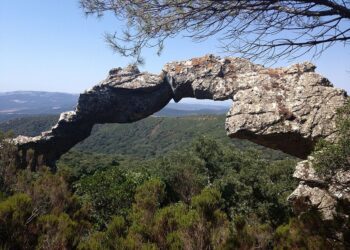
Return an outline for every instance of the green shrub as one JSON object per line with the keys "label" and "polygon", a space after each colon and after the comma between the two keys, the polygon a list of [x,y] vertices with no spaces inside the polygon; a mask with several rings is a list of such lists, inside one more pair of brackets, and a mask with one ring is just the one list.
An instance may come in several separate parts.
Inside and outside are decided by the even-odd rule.
{"label": "green shrub", "polygon": [[320,141],[317,145],[315,149],[313,154],[314,158],[314,164],[315,170],[319,173],[327,176],[331,176],[336,170],[350,170],[350,101],[348,101],[343,107],[338,110],[337,115],[337,127],[338,131],[337,136],[337,140],[334,144],[326,141]]}
{"label": "green shrub", "polygon": [[148,177],[147,175],[140,173],[129,171],[122,171],[116,168],[112,168],[104,171],[98,171],[93,175],[84,177],[75,184],[76,194],[80,196],[83,202],[92,204],[92,214],[99,227],[107,225],[112,216],[117,215],[126,216],[134,199],[136,188],[144,182]]}
{"label": "green shrub", "polygon": [[63,213],[58,215],[54,215],[50,214],[39,217],[37,224],[39,232],[38,245],[37,243],[36,249],[50,249],[54,250],[69,249],[73,249],[77,246],[79,239],[78,227],[78,223],[74,221],[67,214]]}
{"label": "green shrub", "polygon": [[232,235],[229,240],[228,245],[228,249],[271,249],[272,244],[273,244],[272,240],[273,236],[273,228],[268,224],[264,224],[260,222],[259,218],[254,215],[249,216],[251,217],[236,216],[233,221],[233,231]]}
{"label": "green shrub", "polygon": [[0,203],[0,246],[2,245],[7,247],[10,249],[25,249],[32,248],[36,240],[34,223],[36,218],[36,211],[33,206],[31,198],[25,194],[19,193],[9,197],[5,200]]}
{"label": "green shrub", "polygon": [[302,215],[298,218],[291,218],[288,224],[281,225],[276,229],[274,237],[274,249],[311,249],[318,250],[339,249],[335,242],[329,238],[329,228],[327,228],[327,224],[323,221],[317,211],[311,211]]}
{"label": "green shrub", "polygon": [[5,134],[0,131],[0,193],[1,193],[5,196],[11,195],[13,192],[13,186],[16,182],[17,161],[16,158],[17,154],[15,146],[7,141],[6,139],[11,138],[11,134]]}

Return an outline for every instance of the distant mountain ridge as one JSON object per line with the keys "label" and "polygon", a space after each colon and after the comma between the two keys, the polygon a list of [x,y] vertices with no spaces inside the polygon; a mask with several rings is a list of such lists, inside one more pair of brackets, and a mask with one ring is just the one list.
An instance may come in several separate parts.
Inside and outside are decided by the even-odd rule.
{"label": "distant mountain ridge", "polygon": [[[75,109],[79,96],[78,94],[74,94],[57,92],[33,91],[16,91],[12,92],[0,92],[0,121],[4,121],[28,116],[48,114],[59,114],[63,112]],[[207,104],[179,103],[169,103],[165,108],[155,114],[155,116],[183,116],[194,115],[217,114],[223,114],[227,112],[229,108],[228,106]]]}
{"label": "distant mountain ridge", "polygon": [[77,102],[79,96],[78,94],[74,94],[55,92],[31,91],[15,91],[13,92],[0,92],[0,114],[6,115],[23,114],[52,114],[61,113],[61,112],[74,109]]}

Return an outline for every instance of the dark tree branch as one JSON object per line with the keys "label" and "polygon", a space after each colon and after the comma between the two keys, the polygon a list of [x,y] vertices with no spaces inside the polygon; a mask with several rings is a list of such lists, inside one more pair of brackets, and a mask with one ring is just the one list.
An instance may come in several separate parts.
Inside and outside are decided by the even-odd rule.
{"label": "dark tree branch", "polygon": [[166,40],[179,34],[201,41],[209,37],[218,36],[225,50],[236,53],[251,59],[264,58],[268,60],[276,60],[282,57],[299,56],[306,52],[313,50],[314,56],[320,55],[324,51],[336,43],[342,42],[348,46],[350,39],[350,1],[330,0],[225,0],[80,0],[81,6],[87,15],[95,14],[100,17],[106,12],[112,12],[119,18],[126,21],[126,27],[125,32],[106,35],[106,39],[112,48],[124,56],[132,56],[141,61],[140,55],[143,48],[150,48],[157,47],[160,54]]}

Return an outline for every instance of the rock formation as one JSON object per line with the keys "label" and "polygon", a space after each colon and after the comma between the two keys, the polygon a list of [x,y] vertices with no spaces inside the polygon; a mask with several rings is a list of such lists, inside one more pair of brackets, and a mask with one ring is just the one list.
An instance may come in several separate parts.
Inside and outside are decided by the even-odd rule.
{"label": "rock formation", "polygon": [[61,114],[58,123],[49,131],[43,132],[40,136],[32,137],[20,136],[14,139],[19,149],[19,162],[24,167],[30,165],[31,168],[44,164],[54,168],[55,161],[76,144],[89,136],[94,124],[101,123],[128,123],[136,121],[146,117],[160,110],[171,100],[172,94],[171,90],[168,85],[161,76],[145,73],[140,73],[136,66],[130,66],[124,69],[118,68],[110,70],[108,77],[99,84],[81,94],[75,111],[66,112]]}
{"label": "rock formation", "polygon": [[184,97],[193,97],[199,99],[209,99],[218,100],[233,99],[233,104],[226,118],[226,128],[228,136],[250,140],[254,142],[274,149],[278,149],[295,156],[302,158],[306,158],[319,138],[325,138],[329,140],[334,140],[335,127],[334,120],[335,112],[338,107],[342,106],[346,98],[346,94],[343,90],[335,89],[328,80],[315,72],[315,65],[308,63],[296,64],[286,68],[277,68],[273,69],[254,64],[244,59],[238,58],[226,58],[222,59],[211,56],[207,56],[182,62],[176,62],[165,65],[164,70],[166,80],[170,85],[174,94],[174,100],[177,101]]}
{"label": "rock formation", "polygon": [[101,123],[127,123],[136,121],[146,117],[160,110],[173,98],[176,102],[185,97],[193,97],[199,99],[207,99],[220,100],[233,99],[233,105],[227,115],[225,125],[228,136],[233,137],[247,139],[270,148],[279,149],[289,154],[302,158],[306,158],[319,138],[334,140],[336,131],[334,118],[336,109],[344,104],[347,97],[345,91],[334,88],[326,78],[314,72],[316,67],[308,62],[284,68],[267,68],[240,58],[221,58],[210,55],[199,58],[195,58],[187,61],[169,63],[164,66],[163,71],[160,75],[141,73],[134,65],[123,69],[119,68],[110,70],[108,77],[99,84],[81,94],[75,111],[63,113],[58,122],[50,131],[44,132],[40,136],[34,137],[20,136],[13,140],[19,148],[21,160],[24,166],[28,163],[28,152],[32,150],[31,164],[33,168],[38,162],[54,167],[55,161],[77,143],[88,137],[94,124]]}
{"label": "rock formation", "polygon": [[[342,90],[334,88],[328,80],[315,72],[315,66],[307,62],[284,68],[267,68],[239,58],[221,58],[210,55],[181,62],[173,62],[165,65],[160,75],[142,73],[134,66],[112,69],[106,79],[99,84],[81,94],[75,111],[62,113],[57,124],[50,131],[44,132],[39,136],[33,137],[20,136],[12,140],[19,148],[19,162],[24,166],[34,168],[42,163],[54,168],[57,159],[77,143],[88,137],[94,124],[101,123],[130,123],[144,118],[160,110],[173,98],[176,102],[185,97],[219,100],[233,99],[233,104],[227,115],[225,125],[228,136],[246,139],[271,148],[280,150],[300,158],[306,158],[320,137],[333,142],[336,138],[335,113],[347,101],[347,94]],[[293,176],[301,181],[289,199],[297,213],[314,207],[320,211],[325,220],[332,220],[335,216],[346,217],[350,214],[338,211],[341,204],[350,204],[350,172],[340,171],[329,180],[317,175],[312,167],[312,160],[300,161]]]}
{"label": "rock formation", "polygon": [[342,210],[344,211],[339,210],[340,203],[346,204],[350,204],[350,171],[345,171],[341,170],[335,173],[335,175],[327,178],[316,173],[312,165],[312,157],[309,157],[308,160],[302,161],[297,164],[296,169],[293,176],[299,180],[299,185],[289,197],[288,200],[293,204],[295,212],[301,212],[311,207],[315,208],[322,213],[321,214],[325,220],[333,220],[335,216],[350,216],[350,211]]}

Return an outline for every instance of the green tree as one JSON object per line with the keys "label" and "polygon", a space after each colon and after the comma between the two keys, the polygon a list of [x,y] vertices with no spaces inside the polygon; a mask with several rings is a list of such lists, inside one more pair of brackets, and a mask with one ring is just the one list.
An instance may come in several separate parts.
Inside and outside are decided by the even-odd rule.
{"label": "green tree", "polygon": [[315,149],[313,154],[314,158],[314,164],[316,171],[324,175],[328,176],[332,176],[336,170],[350,170],[350,102],[348,101],[344,106],[338,109],[337,116],[337,130],[338,128],[337,140],[334,144],[326,141],[320,141]]}
{"label": "green tree", "polygon": [[203,190],[200,194],[192,198],[191,205],[187,205],[181,202],[169,205],[170,206],[160,207],[160,199],[163,195],[164,186],[157,180],[148,183],[140,189],[135,198],[135,203],[131,214],[132,224],[128,237],[128,242],[133,242],[135,246],[141,246],[146,243],[154,247],[161,249],[200,249],[215,248],[224,246],[229,235],[228,221],[225,213],[220,210],[221,206],[221,198],[220,194],[217,190],[208,188]]}
{"label": "green tree", "polygon": [[62,213],[58,215],[54,215],[50,214],[39,217],[37,222],[37,226],[39,231],[38,244],[36,245],[36,249],[49,249],[56,250],[69,249],[73,249],[78,245],[80,235],[78,230],[79,230],[78,222],[73,221],[66,213]]}
{"label": "green tree", "polygon": [[202,137],[200,137],[196,140],[195,140],[192,146],[195,155],[197,155],[200,159],[204,161],[204,167],[206,170],[208,177],[208,184],[212,183],[214,179],[218,177],[219,176],[222,169],[221,165],[223,161],[224,154],[221,145],[218,144],[218,142],[210,138]]}
{"label": "green tree", "polygon": [[234,232],[228,244],[232,249],[271,249],[273,244],[273,231],[272,227],[268,224],[261,223],[259,218],[254,215],[249,216],[251,217],[236,216],[233,221]]}
{"label": "green tree", "polygon": [[202,189],[207,185],[208,174],[204,166],[204,162],[200,159],[190,150],[184,150],[186,151],[173,152],[165,156],[150,161],[146,166],[152,175],[158,177],[165,183],[167,196],[165,197],[164,202],[168,203],[173,202],[182,201],[188,204],[193,196],[199,194]]}
{"label": "green tree", "polygon": [[11,138],[11,134],[5,134],[0,131],[0,200],[1,202],[1,197],[6,197],[6,196],[11,194],[13,190],[12,189],[12,188],[16,181],[17,162],[16,159],[17,153],[14,145],[8,142],[9,141],[6,140]]}
{"label": "green tree", "polygon": [[304,214],[298,218],[291,218],[288,224],[284,224],[277,228],[275,234],[274,239],[275,249],[325,249],[343,249],[341,245],[337,245],[337,242],[329,238],[329,229],[327,223],[324,222],[317,211],[311,211]]}
{"label": "green tree", "polygon": [[126,171],[124,172],[116,168],[112,168],[104,171],[98,171],[93,175],[84,177],[75,184],[76,194],[82,197],[83,202],[87,202],[92,204],[92,213],[98,225],[103,226],[107,225],[112,216],[117,215],[126,216],[131,206],[136,190],[136,188],[148,178],[147,174],[143,174],[139,172]]}
{"label": "green tree", "polygon": [[107,227],[105,232],[95,232],[91,234],[87,240],[83,241],[79,244],[78,249],[85,250],[95,250],[118,249],[126,249],[125,238],[127,227],[126,222],[124,218],[120,216],[114,216],[111,220]]}
{"label": "green tree", "polygon": [[33,248],[36,242],[35,228],[33,228],[33,221],[36,217],[35,216],[36,211],[33,206],[31,198],[25,194],[19,193],[9,197],[5,200],[0,203],[0,247],[12,249],[28,249]]}
{"label": "green tree", "polygon": [[137,188],[135,196],[135,202],[132,207],[132,211],[130,217],[133,222],[130,229],[130,233],[139,235],[141,239],[145,242],[152,240],[151,229],[153,225],[152,225],[156,211],[160,208],[163,199],[165,195],[165,184],[158,179],[151,179],[142,185]]}

